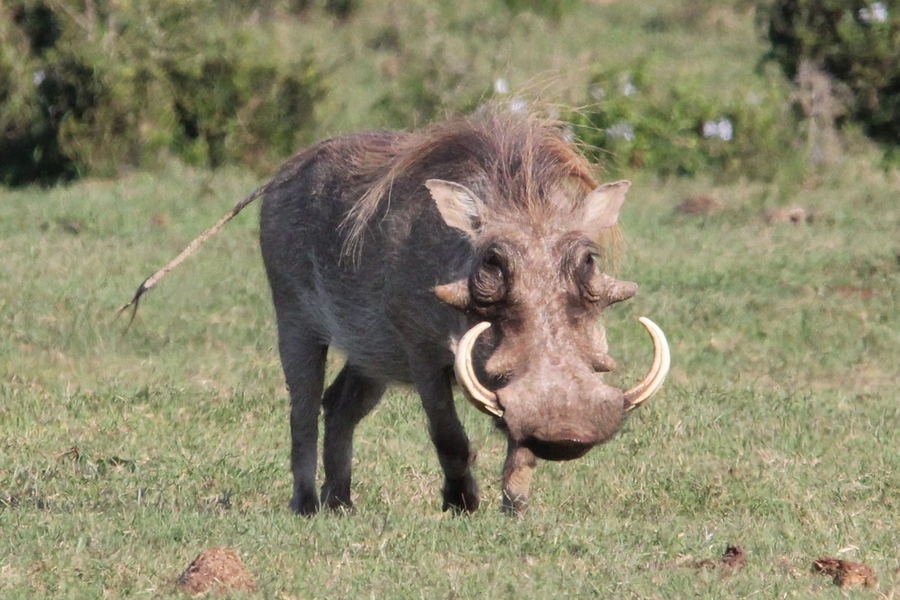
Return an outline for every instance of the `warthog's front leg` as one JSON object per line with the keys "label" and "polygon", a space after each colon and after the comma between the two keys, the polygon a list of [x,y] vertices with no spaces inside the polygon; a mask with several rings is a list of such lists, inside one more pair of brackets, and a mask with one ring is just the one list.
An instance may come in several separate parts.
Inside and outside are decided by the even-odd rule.
{"label": "warthog's front leg", "polygon": [[508,443],[508,451],[502,475],[503,498],[502,511],[508,514],[520,513],[527,508],[528,497],[534,469],[536,465],[536,459],[532,451],[518,444],[511,439]]}
{"label": "warthog's front leg", "polygon": [[346,365],[325,393],[323,400],[325,428],[323,458],[325,477],[321,496],[322,504],[329,508],[353,507],[350,492],[351,484],[351,470],[353,450],[353,436],[356,425],[376,406],[385,390],[385,384],[365,376],[352,366]]}
{"label": "warthog's front leg", "polygon": [[[430,436],[435,446],[445,477],[443,489],[443,510],[452,509],[459,512],[475,512],[479,503],[478,487],[470,469],[475,457],[471,452],[468,439],[456,412],[451,386],[451,369],[436,370],[432,366],[427,370],[413,370],[416,375],[416,386],[420,395],[428,419]],[[417,365],[422,369],[423,365]]]}

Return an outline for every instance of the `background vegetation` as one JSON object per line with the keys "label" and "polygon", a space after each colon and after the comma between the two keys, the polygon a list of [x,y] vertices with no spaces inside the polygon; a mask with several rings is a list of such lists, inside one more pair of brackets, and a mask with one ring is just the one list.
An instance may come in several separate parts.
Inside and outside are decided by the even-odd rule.
{"label": "background vegetation", "polygon": [[886,144],[888,148],[888,158],[896,160],[900,134],[900,9],[896,2],[876,2],[829,0],[776,0],[762,12],[771,46],[769,57],[777,62],[790,79],[804,76],[804,70],[811,68],[823,70],[839,84],[837,90],[842,98],[836,116],[862,124],[867,135]]}
{"label": "background vegetation", "polygon": [[[648,345],[634,317],[649,314],[668,331],[674,364],[664,393],[638,412],[614,441],[574,463],[539,465],[531,510],[521,519],[499,515],[499,473],[505,445],[487,420],[460,399],[459,407],[479,456],[475,469],[483,488],[484,510],[462,519],[440,513],[440,476],[416,396],[395,388],[357,432],[354,515],[299,519],[288,512],[287,405],[253,215],[243,215],[156,288],[127,334],[111,317],[139,283],[254,187],[280,151],[277,144],[257,148],[244,122],[225,110],[208,130],[225,134],[190,137],[175,116],[175,71],[198,83],[210,75],[183,45],[161,43],[132,65],[154,65],[146,103],[130,91],[129,62],[104,57],[112,30],[98,3],[59,3],[80,19],[93,7],[98,38],[89,81],[135,110],[140,120],[81,134],[109,140],[107,163],[117,178],[90,177],[67,186],[0,191],[0,498],[0,598],[175,596],[173,581],[201,549],[217,545],[237,549],[258,583],[245,597],[515,597],[717,598],[724,597],[896,597],[900,579],[897,551],[900,476],[897,350],[900,346],[897,172],[884,167],[880,151],[821,102],[841,100],[834,83],[818,68],[792,84],[765,55],[771,50],[763,15],[750,2],[523,2],[389,3],[296,1],[228,4],[218,20],[203,21],[203,3],[186,3],[183,26],[205,44],[221,44],[231,70],[214,89],[250,103],[273,99],[294,76],[313,99],[309,120],[298,121],[291,144],[358,127],[413,126],[495,96],[511,103],[540,99],[573,123],[573,136],[590,142],[609,175],[635,181],[622,217],[629,246],[617,275],[641,283],[640,295],[609,313],[607,322],[619,383],[632,382],[646,364]],[[18,34],[1,20],[3,51],[0,85],[12,90],[64,56],[64,33],[51,51],[6,51]],[[845,592],[808,568],[821,554],[865,562],[880,576],[877,587]],[[749,562],[742,570],[697,567],[732,543],[743,547]],[[58,152],[83,169],[77,126],[59,121]],[[150,36],[152,17],[155,4],[115,4]],[[258,65],[272,86],[247,84]],[[156,167],[154,171],[121,167],[152,147],[135,164]],[[200,105],[213,90],[195,91],[188,100]],[[244,151],[254,170],[230,162]]]}
{"label": "background vegetation", "polygon": [[0,115],[4,135],[0,139],[0,182],[11,184],[69,179],[83,172],[109,176],[125,166],[154,166],[168,154],[192,164],[213,167],[232,161],[269,168],[307,141],[314,125],[314,106],[324,92],[322,77],[307,51],[286,52],[280,39],[269,35],[271,17],[254,17],[251,9],[236,2],[190,1],[114,2],[104,0],[76,2],[36,0],[7,7],[0,26],[3,54],[0,60],[0,99],[5,100]]}
{"label": "background vegetation", "polygon": [[[637,20],[614,1],[604,8],[613,30],[654,39],[654,44],[597,44],[594,38],[607,32],[578,16],[595,9],[575,0],[497,0],[477,5],[363,3],[354,1],[269,0],[263,3],[163,0],[145,2],[19,0],[5,6],[0,31],[0,184],[65,181],[84,174],[111,175],[126,167],[157,167],[169,157],[209,168],[237,162],[266,174],[300,145],[335,132],[362,126],[411,127],[454,113],[470,111],[491,98],[519,104],[542,101],[580,109],[555,111],[573,124],[573,133],[613,169],[647,168],[662,175],[693,175],[702,172],[770,179],[781,160],[789,160],[806,121],[824,132],[858,121],[867,135],[886,143],[891,158],[898,140],[900,67],[900,11],[888,10],[888,3],[835,0],[770,0],[757,7],[751,2],[670,4],[637,11]],[[683,41],[712,30],[738,35],[730,44],[759,44],[755,38],[764,32],[769,42],[739,68],[724,55],[699,59],[692,72],[672,71],[670,51],[691,55]],[[788,80],[766,71],[764,59],[779,65]],[[804,94],[792,97],[789,81],[797,81]],[[821,159],[821,142],[805,149]]]}

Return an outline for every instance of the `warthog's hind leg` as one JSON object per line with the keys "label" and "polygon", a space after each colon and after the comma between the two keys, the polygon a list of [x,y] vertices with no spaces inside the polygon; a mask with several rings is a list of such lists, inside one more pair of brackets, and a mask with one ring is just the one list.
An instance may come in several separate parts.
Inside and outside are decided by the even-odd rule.
{"label": "warthog's hind leg", "polygon": [[[317,462],[318,420],[324,384],[325,367],[328,346],[322,343],[319,337],[312,332],[298,315],[290,311],[290,301],[275,301],[277,318],[279,351],[291,401],[290,419],[291,439],[291,467],[294,483],[294,491],[289,505],[294,512],[308,516],[318,511],[318,499],[315,485]],[[273,284],[273,296],[276,289]]]}
{"label": "warthog's hind leg", "polygon": [[290,425],[291,431],[291,466],[294,482],[294,490],[290,505],[294,512],[308,516],[313,514],[318,510],[318,506],[315,482],[317,461],[318,419],[324,375],[325,358],[327,353],[327,345],[308,349],[308,355],[296,361],[290,367],[285,364],[285,373],[291,397]]}
{"label": "warthog's hind leg", "polygon": [[321,496],[322,504],[329,508],[352,507],[350,491],[353,448],[353,436],[356,425],[377,405],[385,390],[385,383],[367,377],[350,365],[346,365],[326,391],[323,400],[325,426],[323,459],[325,475]]}

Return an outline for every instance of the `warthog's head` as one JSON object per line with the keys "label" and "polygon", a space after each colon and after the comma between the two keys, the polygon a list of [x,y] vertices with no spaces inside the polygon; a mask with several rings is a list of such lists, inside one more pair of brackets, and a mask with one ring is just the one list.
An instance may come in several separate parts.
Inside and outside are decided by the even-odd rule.
{"label": "warthog's head", "polygon": [[626,391],[606,385],[600,376],[616,367],[607,353],[606,333],[599,317],[609,305],[633,297],[638,285],[613,279],[601,270],[601,249],[596,243],[601,231],[615,225],[629,182],[604,184],[581,198],[566,198],[572,190],[556,189],[537,211],[525,209],[497,212],[488,207],[497,204],[482,199],[464,185],[433,179],[426,183],[445,222],[469,236],[474,252],[466,277],[434,288],[439,299],[468,315],[470,328],[456,346],[456,375],[468,398],[481,410],[497,417],[512,439],[545,460],[567,460],[577,458],[615,433],[627,411],[641,404],[659,389],[669,368],[669,351],[662,331],[648,319],[641,319],[654,341],[654,362],[644,381]]}

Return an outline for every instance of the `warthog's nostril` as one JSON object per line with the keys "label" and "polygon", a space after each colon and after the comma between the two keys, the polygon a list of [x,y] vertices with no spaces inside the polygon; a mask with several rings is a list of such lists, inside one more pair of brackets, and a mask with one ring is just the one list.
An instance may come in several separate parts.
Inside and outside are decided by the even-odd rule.
{"label": "warthog's nostril", "polygon": [[542,440],[533,436],[525,440],[524,445],[534,453],[540,459],[555,461],[562,461],[571,460],[579,458],[588,452],[595,444],[594,442],[589,442],[577,439]]}

